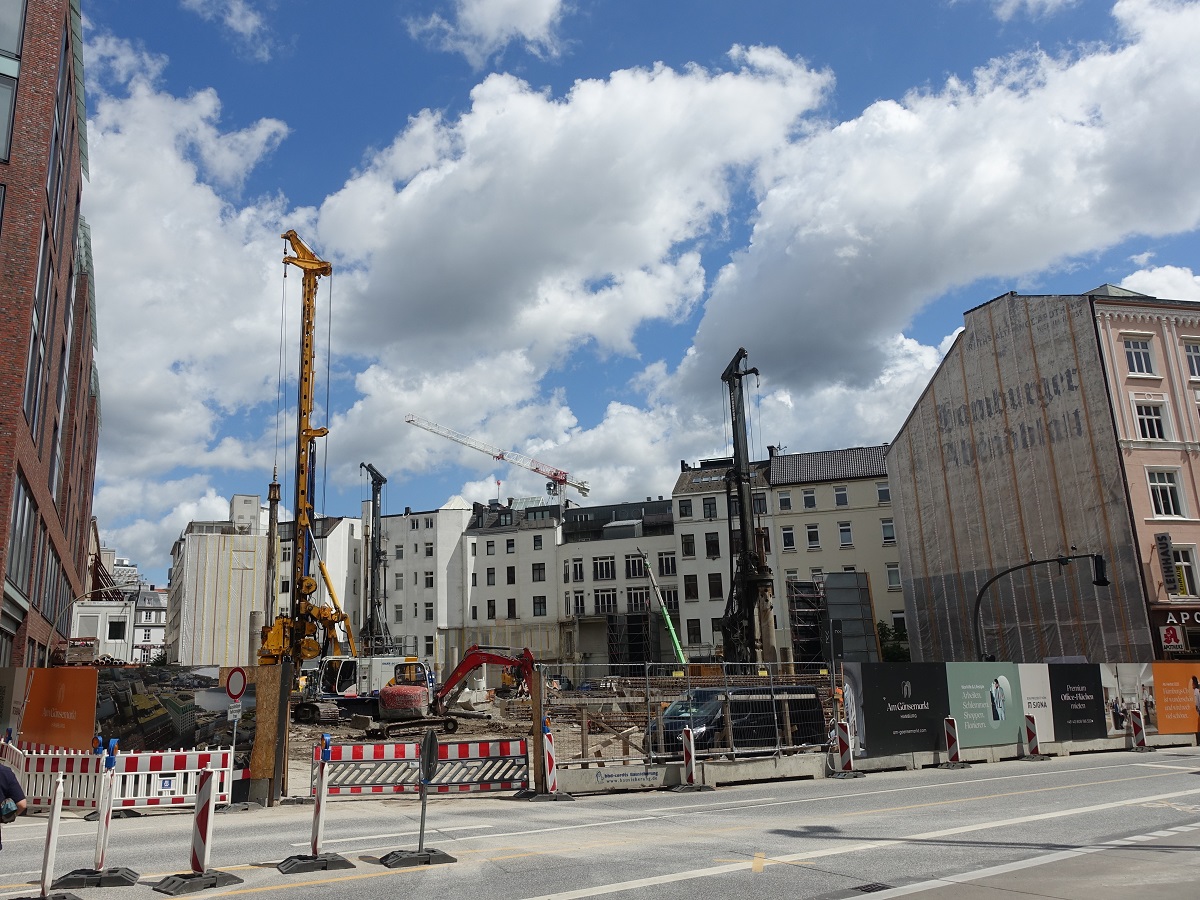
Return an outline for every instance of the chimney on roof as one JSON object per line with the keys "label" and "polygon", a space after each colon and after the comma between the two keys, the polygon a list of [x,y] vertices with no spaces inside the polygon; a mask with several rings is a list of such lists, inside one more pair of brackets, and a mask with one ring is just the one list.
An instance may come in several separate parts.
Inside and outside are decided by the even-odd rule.
{"label": "chimney on roof", "polygon": [[512,508],[514,502],[514,498],[510,497],[508,498],[507,499],[507,506],[508,508]]}
{"label": "chimney on roof", "polygon": [[681,460],[680,462],[681,470],[680,468],[681,473],[689,471],[689,466],[686,460]]}
{"label": "chimney on roof", "polygon": [[411,516],[412,511],[410,506],[406,506],[404,509],[404,514],[402,514],[406,517]]}
{"label": "chimney on roof", "polygon": [[767,446],[769,458],[775,458],[778,452],[778,447],[774,445],[769,445]]}

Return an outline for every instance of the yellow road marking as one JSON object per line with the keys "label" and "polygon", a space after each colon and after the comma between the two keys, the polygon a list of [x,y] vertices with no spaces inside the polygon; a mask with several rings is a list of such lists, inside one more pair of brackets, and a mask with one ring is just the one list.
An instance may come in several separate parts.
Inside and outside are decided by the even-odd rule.
{"label": "yellow road marking", "polygon": [[761,873],[764,868],[765,854],[762,852],[756,852],[754,855],[751,867],[751,871],[755,873]]}

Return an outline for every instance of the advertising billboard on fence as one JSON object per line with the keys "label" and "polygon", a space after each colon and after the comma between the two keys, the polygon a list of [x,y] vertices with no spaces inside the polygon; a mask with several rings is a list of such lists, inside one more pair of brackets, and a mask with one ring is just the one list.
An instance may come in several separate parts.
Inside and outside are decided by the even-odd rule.
{"label": "advertising billboard on fence", "polygon": [[857,693],[855,700],[862,712],[858,743],[867,755],[875,757],[914,751],[932,751],[941,747],[944,742],[944,721],[947,711],[945,664],[938,663],[862,663],[853,672],[859,683],[852,685],[847,678],[846,689]]}
{"label": "advertising billboard on fence", "polygon": [[962,747],[990,746],[1015,742],[1023,733],[1024,721],[1019,672],[1015,663],[947,663],[945,667],[950,714],[956,718],[959,742]]}
{"label": "advertising billboard on fence", "polygon": [[20,740],[30,743],[79,750],[90,750],[95,731],[97,670],[91,667],[33,669],[21,723]]}
{"label": "advertising billboard on fence", "polygon": [[1048,665],[1040,663],[1017,664],[1021,686],[1023,713],[1034,717],[1039,741],[1047,742],[1055,739],[1056,728],[1054,695],[1052,691]]}
{"label": "advertising billboard on fence", "polygon": [[1143,709],[1143,726],[1147,734],[1158,732],[1158,718],[1155,694],[1155,664],[1148,663],[1116,664],[1101,664],[1100,669],[1104,695],[1106,727],[1109,737],[1125,736],[1129,710],[1135,706]]}
{"label": "advertising billboard on fence", "polygon": [[1200,734],[1200,663],[1163,663],[1153,663],[1153,693],[1155,702],[1157,731],[1162,734]]}
{"label": "advertising billboard on fence", "polygon": [[[1048,666],[1050,686],[1053,697],[1054,739],[1080,741],[1105,738],[1108,734],[1109,712],[1106,706],[1100,666],[1092,664],[1055,664]],[[1039,722],[1039,738],[1042,736]]]}

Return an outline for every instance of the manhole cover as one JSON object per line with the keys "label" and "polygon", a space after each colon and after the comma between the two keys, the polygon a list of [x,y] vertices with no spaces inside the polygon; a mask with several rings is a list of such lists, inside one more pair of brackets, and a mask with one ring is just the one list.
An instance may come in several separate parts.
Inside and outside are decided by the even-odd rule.
{"label": "manhole cover", "polygon": [[890,889],[891,886],[880,883],[872,883],[858,886],[854,889],[864,893],[871,893]]}

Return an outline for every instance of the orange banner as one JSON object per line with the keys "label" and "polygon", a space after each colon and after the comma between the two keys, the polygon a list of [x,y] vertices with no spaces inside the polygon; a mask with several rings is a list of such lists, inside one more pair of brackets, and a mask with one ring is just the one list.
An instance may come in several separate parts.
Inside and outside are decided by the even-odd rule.
{"label": "orange banner", "polygon": [[95,730],[97,691],[97,670],[91,666],[77,668],[33,669],[21,724],[20,739],[27,742],[86,751],[90,749]]}
{"label": "orange banner", "polygon": [[1157,663],[1153,663],[1154,692],[1159,734],[1200,734],[1200,663]]}

